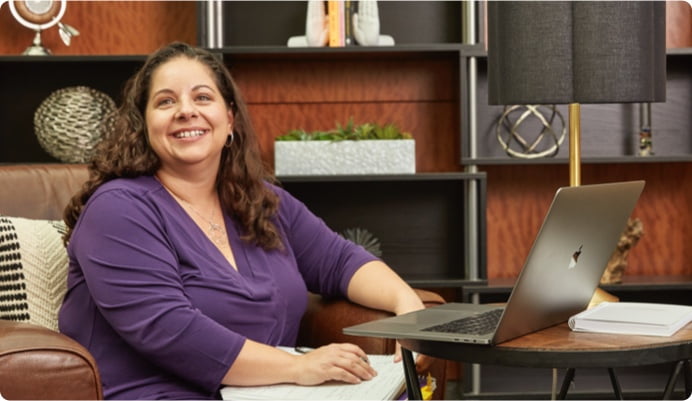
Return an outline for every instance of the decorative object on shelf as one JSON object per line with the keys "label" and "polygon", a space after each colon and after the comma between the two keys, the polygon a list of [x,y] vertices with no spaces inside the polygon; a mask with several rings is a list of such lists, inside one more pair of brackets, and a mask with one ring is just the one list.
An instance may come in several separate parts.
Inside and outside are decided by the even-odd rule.
{"label": "decorative object on shelf", "polygon": [[379,239],[366,229],[360,228],[346,228],[341,234],[344,238],[354,243],[362,246],[369,252],[375,256],[380,257],[382,256],[382,252],[380,247],[380,243]]}
{"label": "decorative object on shelf", "polygon": [[293,130],[275,139],[275,175],[280,176],[303,175],[353,175],[376,174],[415,174],[415,142],[410,133],[400,131],[394,124],[380,125],[369,123],[354,126],[352,118],[344,128],[338,123],[336,129],[328,131],[315,131],[310,133],[303,130]]}
{"label": "decorative object on shelf", "polygon": [[[512,105],[505,107],[496,124],[496,135],[498,140],[507,154],[512,157],[530,159],[556,156],[566,136],[567,130],[564,118],[555,105],[544,106],[540,105]],[[540,127],[538,134],[531,140],[527,140],[528,134],[519,132],[520,126],[532,124],[532,120],[537,120]],[[515,143],[518,149],[512,148]],[[556,134],[556,128],[561,134]],[[542,144],[548,142],[547,146]]]}
{"label": "decorative object on shelf", "polygon": [[493,1],[488,3],[488,104],[506,105],[519,104],[569,104],[569,137],[570,185],[579,185],[581,180],[580,159],[580,103],[624,103],[663,102],[666,97],[666,3],[657,1],[615,2],[543,2]]}
{"label": "decorative object on shelf", "polygon": [[112,122],[109,117],[115,109],[115,103],[108,95],[95,89],[83,86],[75,86],[60,89],[52,93],[43,101],[34,114],[34,123],[35,133],[42,148],[52,156],[66,163],[86,163],[90,158],[94,147],[105,133],[111,129]]}
{"label": "decorative object on shelf", "polygon": [[639,111],[640,117],[639,146],[638,156],[650,156],[654,155],[653,148],[651,125],[651,103],[640,103]]}
{"label": "decorative object on shelf", "polygon": [[378,5],[376,0],[361,0],[357,2],[350,0],[307,0],[306,31],[304,36],[291,36],[287,43],[287,47],[341,47],[356,44],[363,46],[392,46],[396,43],[391,35],[380,35],[380,25]]}
{"label": "decorative object on shelf", "polygon": [[628,264],[628,255],[631,249],[637,244],[644,233],[643,224],[639,218],[629,218],[627,225],[620,238],[614,252],[606,266],[604,273],[600,280],[600,284],[617,284],[622,282],[622,277]]}
{"label": "decorative object on shelf", "polygon": [[[16,20],[22,25],[36,32],[32,45],[27,48],[23,53],[25,55],[50,55],[51,51],[43,46],[41,38],[41,32],[57,24],[59,29],[59,35],[61,39],[66,46],[70,46],[72,37],[79,35],[79,31],[69,25],[62,23],[61,20],[64,15],[67,5],[67,0],[8,0],[11,13]],[[4,3],[0,1],[0,6]]]}

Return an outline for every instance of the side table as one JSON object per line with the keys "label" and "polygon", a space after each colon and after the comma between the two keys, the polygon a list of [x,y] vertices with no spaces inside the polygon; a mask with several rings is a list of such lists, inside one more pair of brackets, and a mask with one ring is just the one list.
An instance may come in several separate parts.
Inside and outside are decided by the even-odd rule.
{"label": "side table", "polygon": [[[565,322],[494,346],[422,340],[398,339],[403,348],[404,366],[407,377],[416,377],[411,351],[417,352],[435,357],[462,362],[536,368],[568,368],[568,376],[579,368],[607,368],[613,377],[613,368],[673,363],[674,369],[662,394],[664,398],[668,398],[680,374],[684,370],[686,395],[692,392],[692,380],[690,376],[690,361],[692,357],[692,322],[671,337],[663,337],[573,332]],[[420,399],[420,392],[413,388],[409,388],[409,399]],[[613,386],[617,397],[621,395],[617,381],[613,379]],[[565,397],[569,382],[563,384],[560,396]]]}

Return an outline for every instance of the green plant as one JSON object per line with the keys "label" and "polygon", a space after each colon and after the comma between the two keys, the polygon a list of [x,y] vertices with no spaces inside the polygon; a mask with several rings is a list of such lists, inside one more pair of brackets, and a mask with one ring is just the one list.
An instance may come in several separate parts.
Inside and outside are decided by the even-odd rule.
{"label": "green plant", "polygon": [[294,129],[285,134],[275,138],[276,141],[302,141],[325,140],[330,141],[353,140],[378,140],[413,139],[410,133],[401,131],[396,125],[390,123],[382,126],[374,123],[364,123],[359,125],[355,125],[351,117],[345,127],[337,122],[336,128],[328,131],[319,131],[308,132],[302,129]]}

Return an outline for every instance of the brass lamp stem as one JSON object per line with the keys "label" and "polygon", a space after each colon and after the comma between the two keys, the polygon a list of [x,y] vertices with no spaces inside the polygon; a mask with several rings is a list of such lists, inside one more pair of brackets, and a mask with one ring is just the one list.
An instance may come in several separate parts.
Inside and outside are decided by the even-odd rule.
{"label": "brass lamp stem", "polygon": [[570,186],[579,186],[581,183],[581,160],[580,137],[580,103],[571,103],[569,106],[569,166],[570,176]]}

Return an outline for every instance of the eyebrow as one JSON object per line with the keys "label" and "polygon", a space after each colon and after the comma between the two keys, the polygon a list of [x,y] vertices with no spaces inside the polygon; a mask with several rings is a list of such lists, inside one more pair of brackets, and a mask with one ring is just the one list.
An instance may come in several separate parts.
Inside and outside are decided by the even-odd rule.
{"label": "eyebrow", "polygon": [[[196,91],[202,89],[207,89],[216,92],[211,86],[204,84],[197,84],[199,85],[195,85],[192,89],[192,91]],[[168,88],[164,88],[159,90],[152,94],[152,98],[162,93],[173,93],[174,91]]]}

